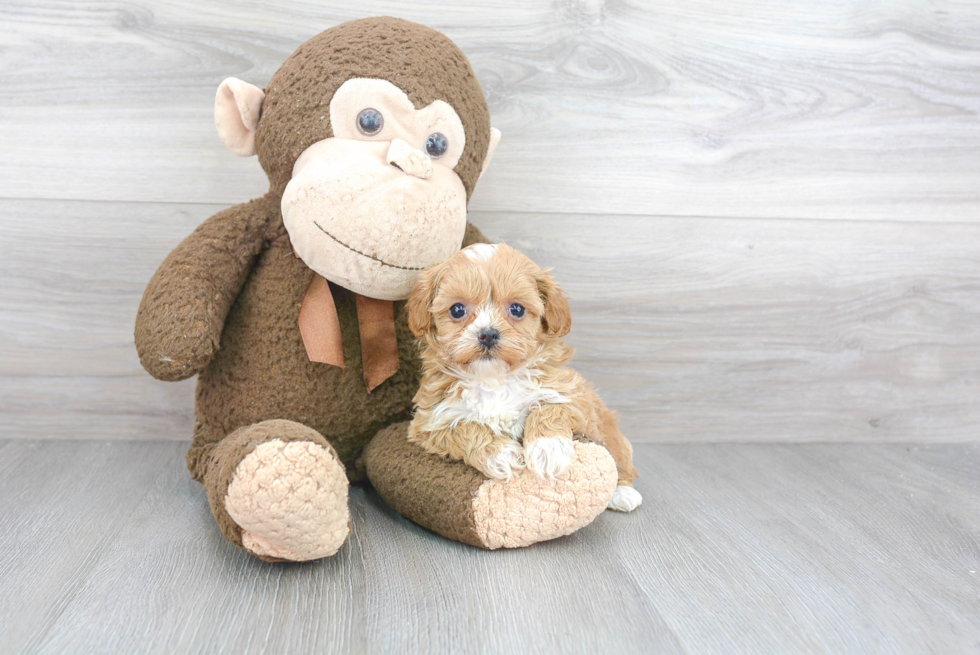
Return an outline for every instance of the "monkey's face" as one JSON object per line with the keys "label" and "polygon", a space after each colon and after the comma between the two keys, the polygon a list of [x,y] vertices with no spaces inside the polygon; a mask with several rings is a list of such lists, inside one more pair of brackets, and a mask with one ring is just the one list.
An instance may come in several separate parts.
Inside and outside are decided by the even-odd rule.
{"label": "monkey's face", "polygon": [[329,114],[334,136],[313,144],[300,155],[282,197],[282,216],[294,249],[308,266],[328,279],[365,296],[391,300],[407,298],[422,269],[447,259],[459,249],[466,226],[466,191],[454,169],[466,145],[462,122],[450,104],[438,100],[417,110],[404,92],[388,81],[373,79],[350,79],[337,89],[330,104]]}
{"label": "monkey's face", "polygon": [[465,55],[445,35],[426,27],[395,18],[385,17],[356,20],[332,27],[302,44],[273,76],[266,91],[232,77],[221,83],[215,101],[215,123],[222,140],[234,152],[245,157],[257,154],[270,179],[270,193],[280,194],[283,221],[295,251],[309,267],[333,282],[366,296],[391,300],[407,298],[422,269],[450,258],[460,247],[466,226],[466,203],[491,158],[501,132],[492,128],[484,94]]}

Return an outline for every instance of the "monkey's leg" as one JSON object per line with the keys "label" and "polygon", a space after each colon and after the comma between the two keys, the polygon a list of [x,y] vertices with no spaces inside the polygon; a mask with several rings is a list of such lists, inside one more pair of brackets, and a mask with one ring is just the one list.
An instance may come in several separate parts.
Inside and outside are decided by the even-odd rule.
{"label": "monkey's leg", "polygon": [[223,533],[229,541],[266,561],[303,561],[332,556],[344,543],[349,533],[348,481],[345,470],[332,446],[318,432],[301,424],[285,420],[268,420],[238,429],[216,444],[207,456],[203,481],[212,511]]}
{"label": "monkey's leg", "polygon": [[520,547],[570,534],[589,523],[605,509],[616,488],[617,474],[615,461],[606,449],[596,444],[576,442],[574,461],[567,472],[554,480],[545,480],[525,470],[518,471],[510,480],[491,480],[462,461],[449,460],[427,453],[407,440],[408,422],[390,426],[376,435],[366,448],[363,460],[370,480],[381,496],[403,515],[422,526],[450,539],[487,549]]}

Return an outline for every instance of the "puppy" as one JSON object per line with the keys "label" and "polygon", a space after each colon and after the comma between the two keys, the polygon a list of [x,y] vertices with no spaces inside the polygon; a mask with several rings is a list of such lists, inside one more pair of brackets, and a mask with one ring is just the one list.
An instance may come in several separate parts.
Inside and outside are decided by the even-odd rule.
{"label": "puppy", "polygon": [[491,478],[508,479],[515,470],[526,467],[544,479],[563,475],[574,461],[574,436],[606,446],[618,467],[618,486],[609,508],[631,512],[642,500],[632,481],[638,475],[632,464],[632,447],[618,428],[615,414],[607,408],[590,384],[568,366],[573,350],[563,342],[572,325],[568,300],[551,276],[521,253],[505,245],[476,244],[461,251],[448,260],[423,272],[408,301],[408,325],[419,341],[424,371],[408,439],[431,453],[462,460]]}

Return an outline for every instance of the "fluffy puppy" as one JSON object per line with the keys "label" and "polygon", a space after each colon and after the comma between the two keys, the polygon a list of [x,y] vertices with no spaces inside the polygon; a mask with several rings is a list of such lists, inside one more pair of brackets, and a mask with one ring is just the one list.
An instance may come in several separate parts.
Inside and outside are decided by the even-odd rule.
{"label": "fluffy puppy", "polygon": [[588,382],[568,366],[573,350],[563,342],[572,325],[568,301],[552,277],[523,254],[505,245],[478,244],[464,249],[445,262],[425,270],[408,300],[408,324],[419,340],[424,374],[414,401],[417,406],[408,438],[431,453],[462,460],[492,478],[505,479],[524,466],[543,478],[562,476],[574,461],[573,438],[578,437],[606,446],[617,463],[619,481],[609,508],[629,512],[639,505],[642,497],[632,486],[637,473],[632,464],[632,446],[617,427],[617,420]]}

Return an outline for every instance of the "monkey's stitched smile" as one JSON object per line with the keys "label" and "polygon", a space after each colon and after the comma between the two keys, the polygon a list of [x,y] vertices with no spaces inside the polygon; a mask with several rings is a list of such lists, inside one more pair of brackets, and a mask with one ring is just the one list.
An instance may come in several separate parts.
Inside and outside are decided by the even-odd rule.
{"label": "monkey's stitched smile", "polygon": [[338,244],[354,253],[377,262],[384,266],[402,270],[417,271],[422,270],[427,267],[407,267],[388,263],[374,256],[362,252],[341,241],[331,234],[315,221],[312,223],[323,233]]}

